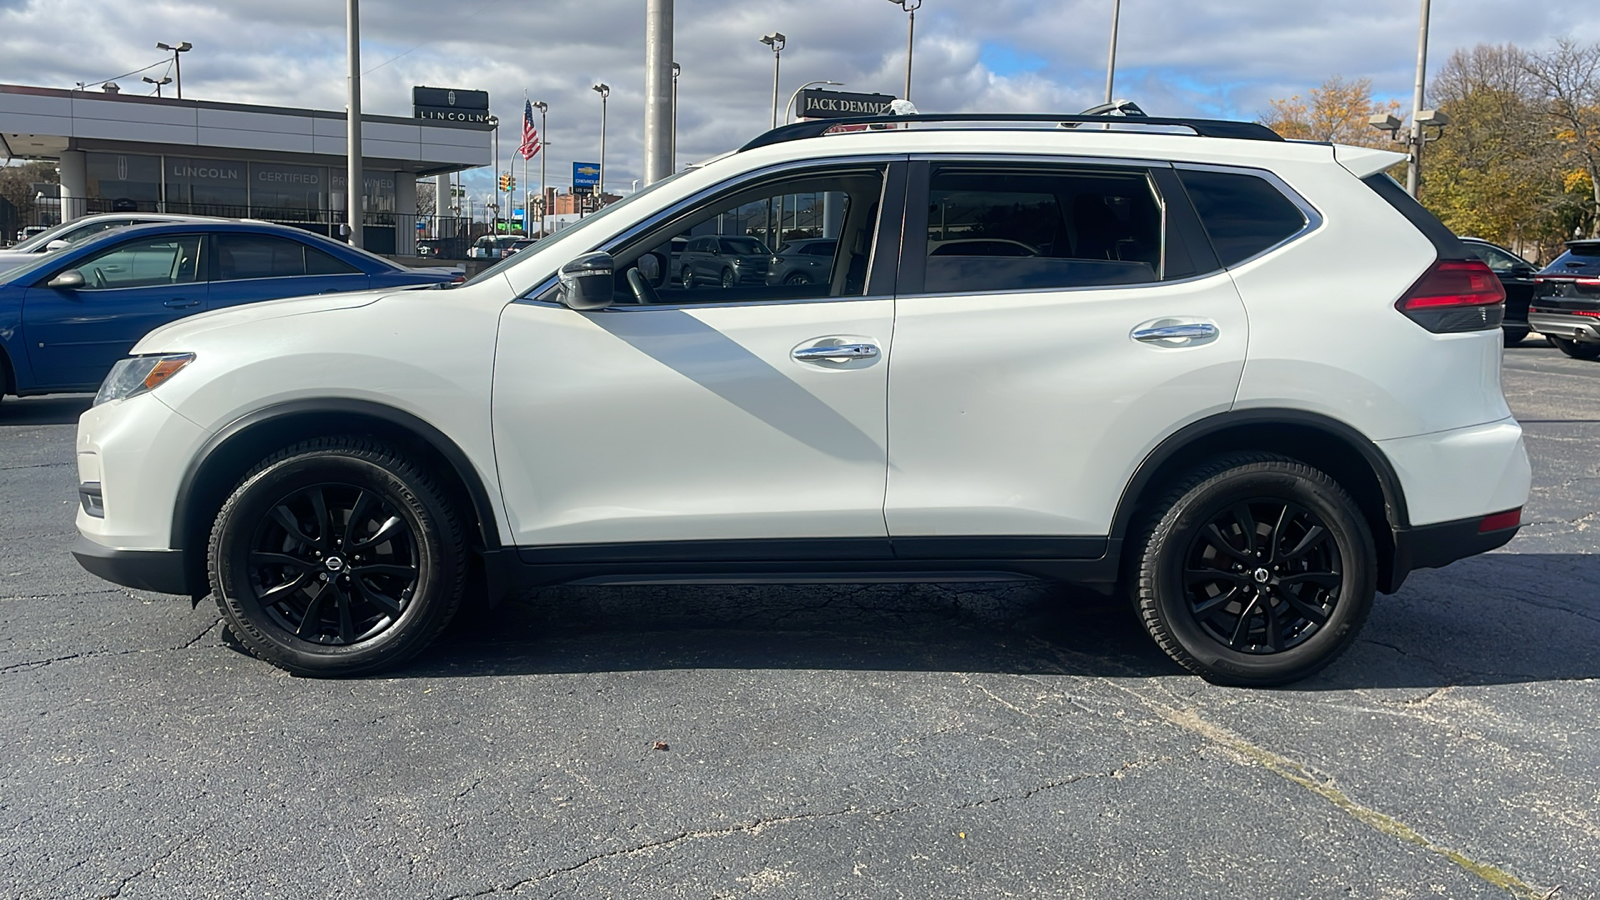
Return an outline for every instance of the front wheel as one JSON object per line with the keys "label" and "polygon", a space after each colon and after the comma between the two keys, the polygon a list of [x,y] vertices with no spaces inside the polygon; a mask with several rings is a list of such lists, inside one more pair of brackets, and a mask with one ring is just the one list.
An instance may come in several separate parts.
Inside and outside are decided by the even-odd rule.
{"label": "front wheel", "polygon": [[269,457],[244,478],[219,512],[209,542],[209,570],[212,593],[231,631],[257,657],[296,674],[325,677],[367,674],[402,662],[421,650],[445,627],[461,602],[467,559],[465,539],[448,500],[425,471],[387,446],[368,439],[343,437],[308,440]]}
{"label": "front wheel", "polygon": [[1547,336],[1548,341],[1558,348],[1563,354],[1575,359],[1590,361],[1600,359],[1600,343],[1583,343],[1570,339]]}
{"label": "front wheel", "polygon": [[1270,454],[1236,454],[1217,459],[1188,474],[1163,497],[1137,548],[1134,598],[1143,624],[1162,649],[1178,663],[1213,682],[1240,685],[1277,685],[1303,678],[1323,668],[1349,647],[1369,613],[1376,589],[1376,552],[1373,538],[1361,511],[1350,495],[1325,473],[1294,460]]}
{"label": "front wheel", "polygon": [[724,269],[721,275],[720,283],[722,288],[726,289],[735,287],[738,279],[734,272],[730,269]]}

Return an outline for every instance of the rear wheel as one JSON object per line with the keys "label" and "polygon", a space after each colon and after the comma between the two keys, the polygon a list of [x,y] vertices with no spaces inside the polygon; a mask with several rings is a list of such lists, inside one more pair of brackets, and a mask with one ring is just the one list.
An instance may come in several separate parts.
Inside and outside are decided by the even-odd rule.
{"label": "rear wheel", "polygon": [[371,440],[346,437],[309,440],[269,457],[242,481],[217,516],[209,546],[210,581],[215,599],[232,632],[256,656],[296,674],[327,677],[367,674],[399,663],[421,650],[444,628],[460,604],[467,561],[466,543],[450,504],[426,472],[389,447]]}
{"label": "rear wheel", "polygon": [[1504,345],[1508,347],[1519,344],[1530,334],[1530,329],[1526,326],[1502,326]]}
{"label": "rear wheel", "polygon": [[1583,360],[1595,360],[1600,359],[1600,343],[1584,343],[1570,339],[1547,336],[1547,339],[1563,353],[1572,358]]}
{"label": "rear wheel", "polygon": [[1288,458],[1265,454],[1234,454],[1199,467],[1173,487],[1158,504],[1159,518],[1149,524],[1136,548],[1135,602],[1145,628],[1169,656],[1195,673],[1219,684],[1277,685],[1303,678],[1326,666],[1350,645],[1368,615],[1376,589],[1376,552],[1370,531],[1355,501],[1325,473]]}

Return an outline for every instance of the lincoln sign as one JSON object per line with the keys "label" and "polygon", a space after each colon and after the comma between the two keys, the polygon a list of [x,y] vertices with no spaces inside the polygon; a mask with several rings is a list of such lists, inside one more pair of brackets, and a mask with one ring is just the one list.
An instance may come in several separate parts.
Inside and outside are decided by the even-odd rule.
{"label": "lincoln sign", "polygon": [[472,90],[439,88],[418,86],[413,88],[414,118],[437,122],[472,124],[490,124],[488,92]]}
{"label": "lincoln sign", "polygon": [[803,90],[797,100],[796,116],[800,118],[811,119],[886,115],[893,114],[889,104],[897,98],[888,95],[840,92],[817,90]]}

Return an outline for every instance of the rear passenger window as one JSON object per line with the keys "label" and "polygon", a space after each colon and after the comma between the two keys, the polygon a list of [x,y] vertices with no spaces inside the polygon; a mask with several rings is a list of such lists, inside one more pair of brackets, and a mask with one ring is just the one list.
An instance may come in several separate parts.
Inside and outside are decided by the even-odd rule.
{"label": "rear passenger window", "polygon": [[358,271],[328,254],[291,239],[273,236],[238,234],[224,234],[218,236],[218,280],[228,280],[342,274]]}
{"label": "rear passenger window", "polygon": [[1266,179],[1247,174],[1185,169],[1179,168],[1178,173],[1209,236],[1222,265],[1233,266],[1300,232],[1308,222],[1304,212]]}
{"label": "rear passenger window", "polygon": [[1163,212],[1147,174],[1135,172],[1027,168],[946,168],[935,170],[930,183],[924,290],[931,293],[1025,290],[1150,283],[1161,279]]}

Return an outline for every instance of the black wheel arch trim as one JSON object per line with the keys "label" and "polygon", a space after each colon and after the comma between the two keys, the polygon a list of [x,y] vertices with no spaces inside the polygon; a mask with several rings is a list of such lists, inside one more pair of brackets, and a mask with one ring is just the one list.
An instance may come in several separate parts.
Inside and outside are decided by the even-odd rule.
{"label": "black wheel arch trim", "polygon": [[277,420],[314,414],[368,417],[385,423],[408,434],[435,452],[449,464],[455,477],[464,488],[476,520],[475,541],[481,551],[501,550],[499,522],[483,481],[466,455],[456,443],[436,427],[411,413],[376,402],[351,398],[320,398],[287,402],[258,409],[234,420],[211,436],[186,466],[175,500],[170,546],[188,553],[190,522],[189,512],[194,500],[194,493],[209,462],[236,438],[260,426]]}
{"label": "black wheel arch trim", "polygon": [[[1279,425],[1320,432],[1357,454],[1371,472],[1382,495],[1388,542],[1379,539],[1380,555],[1391,555],[1395,535],[1409,527],[1409,515],[1403,489],[1392,465],[1375,443],[1352,426],[1331,417],[1303,410],[1264,407],[1225,411],[1187,425],[1166,438],[1142,460],[1123,492],[1112,523],[1112,537],[1119,540],[1127,538],[1142,500],[1146,499],[1154,479],[1184,452],[1208,439],[1234,429]],[[1386,592],[1393,592],[1406,573],[1390,559],[1385,561],[1379,586]],[[1197,458],[1191,462],[1198,464],[1204,460]]]}

